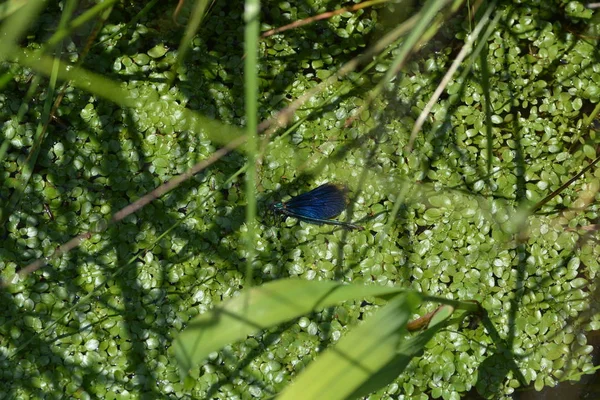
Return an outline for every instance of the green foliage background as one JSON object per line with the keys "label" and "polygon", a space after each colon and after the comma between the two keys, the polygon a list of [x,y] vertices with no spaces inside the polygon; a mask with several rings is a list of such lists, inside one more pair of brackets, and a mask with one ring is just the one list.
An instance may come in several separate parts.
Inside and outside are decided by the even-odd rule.
{"label": "green foliage background", "polygon": [[[477,21],[465,5],[447,18],[433,37],[421,46],[369,108],[360,108],[391,66],[397,47],[376,58],[365,72],[354,72],[309,100],[294,116],[294,128],[270,137],[258,169],[259,230],[253,269],[253,285],[290,277],[406,287],[446,298],[481,301],[502,339],[495,338],[482,326],[452,328],[442,332],[393,384],[370,397],[456,398],[472,390],[489,399],[508,396],[525,383],[539,389],[595,371],[586,333],[600,329],[597,280],[600,171],[594,167],[531,214],[530,209],[596,159],[600,137],[593,123],[600,100],[600,16],[575,1],[498,2],[480,54],[465,61],[434,107],[411,152],[406,150],[414,123]],[[100,26],[92,19],[75,27],[52,54],[48,41],[70,4],[77,19],[96,3],[65,2],[44,7],[18,45],[31,51],[47,46],[49,53],[108,79],[89,78],[89,88],[68,71],[57,77],[73,79],[46,132],[41,130],[59,88],[55,76],[3,47],[0,79],[2,243],[0,247],[0,276],[7,285],[0,289],[0,397],[11,398],[165,398],[249,398],[275,395],[322,350],[383,303],[374,299],[319,311],[214,353],[183,382],[169,349],[174,338],[191,318],[236,295],[247,285],[243,177],[246,160],[244,149],[230,153],[172,191],[116,224],[106,223],[113,214],[239,136],[245,122],[242,3],[214,2],[209,8],[183,62],[178,65],[177,52],[184,27],[172,22],[175,2],[117,3]],[[317,85],[422,5],[385,4],[341,15],[261,40],[259,119],[264,120]],[[353,204],[345,217],[366,226],[361,233],[288,221],[273,225],[262,216],[266,205],[329,181],[344,182],[351,188]],[[264,1],[260,19],[265,30],[336,8],[326,1],[293,2]],[[36,259],[50,256],[59,245],[88,230],[93,232],[88,241],[32,274],[17,278],[14,273]],[[508,366],[515,361],[524,379],[523,384]],[[6,13],[2,30],[8,29],[14,15]],[[97,25],[100,30],[92,44],[86,41]],[[31,176],[23,190],[20,185],[30,170]],[[182,20],[190,16],[190,8],[183,8]],[[90,51],[79,59],[87,43]]]}

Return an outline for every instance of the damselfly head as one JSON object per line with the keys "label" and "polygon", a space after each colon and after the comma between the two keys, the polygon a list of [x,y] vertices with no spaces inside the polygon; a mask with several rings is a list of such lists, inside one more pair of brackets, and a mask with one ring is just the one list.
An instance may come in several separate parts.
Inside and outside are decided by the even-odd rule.
{"label": "damselfly head", "polygon": [[269,220],[272,225],[274,223],[283,216],[283,211],[281,210],[284,210],[285,206],[283,202],[273,202],[269,204],[268,203],[265,214],[268,222]]}
{"label": "damselfly head", "polygon": [[274,213],[281,212],[281,210],[285,208],[285,206],[283,202],[274,202],[269,205],[269,209]]}

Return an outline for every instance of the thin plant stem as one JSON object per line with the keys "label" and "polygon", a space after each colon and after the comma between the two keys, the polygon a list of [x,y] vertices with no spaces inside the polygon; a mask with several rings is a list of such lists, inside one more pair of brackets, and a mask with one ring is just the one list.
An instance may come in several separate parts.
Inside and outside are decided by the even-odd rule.
{"label": "thin plant stem", "polygon": [[255,259],[256,207],[256,162],[258,146],[257,130],[258,120],[258,50],[260,26],[259,27],[260,0],[246,0],[244,16],[245,24],[245,51],[246,57],[244,61],[245,89],[246,128],[247,136],[247,158],[246,183],[246,196],[247,200],[246,211],[246,223],[247,227],[246,238],[247,251],[246,266],[246,286],[250,287],[252,283],[252,265]]}

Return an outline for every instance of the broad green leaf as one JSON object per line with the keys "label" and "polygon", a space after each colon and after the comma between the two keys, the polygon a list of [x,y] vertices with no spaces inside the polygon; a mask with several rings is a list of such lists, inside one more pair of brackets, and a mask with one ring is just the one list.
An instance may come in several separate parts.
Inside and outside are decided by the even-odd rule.
{"label": "broad green leaf", "polygon": [[452,316],[453,307],[446,305],[438,310],[429,325],[429,328],[405,341],[400,341],[395,354],[386,364],[380,367],[379,371],[364,381],[362,385],[347,398],[358,398],[367,395],[388,385],[402,373],[412,358],[421,353],[425,346],[429,341],[438,331],[446,326],[445,322]]}
{"label": "broad green leaf", "polygon": [[387,365],[397,357],[397,351],[404,337],[407,333],[404,328],[410,317],[420,302],[420,297],[410,293],[402,293],[394,298],[362,324],[352,330],[334,347],[327,350],[302,373],[294,383],[286,388],[280,398],[285,399],[342,399],[353,397],[353,393],[365,385]]}
{"label": "broad green leaf", "polygon": [[247,290],[237,297],[192,320],[176,340],[174,350],[181,369],[184,373],[195,365],[200,363],[212,352],[219,350],[227,344],[240,340],[251,334],[314,311],[345,301],[374,296],[387,296],[404,291],[400,288],[358,285],[346,285],[329,281],[307,281],[290,279],[273,282]]}

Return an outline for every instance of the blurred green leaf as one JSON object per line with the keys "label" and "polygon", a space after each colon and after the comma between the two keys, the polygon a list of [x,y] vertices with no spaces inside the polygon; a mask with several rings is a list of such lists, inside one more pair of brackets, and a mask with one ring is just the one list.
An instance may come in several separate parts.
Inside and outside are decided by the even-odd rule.
{"label": "blurred green leaf", "polygon": [[373,296],[387,296],[401,292],[401,288],[357,285],[346,285],[328,281],[308,281],[293,279],[272,282],[244,291],[237,297],[190,321],[187,327],[176,339],[174,345],[175,353],[181,370],[184,374],[192,367],[204,361],[209,354],[220,349],[227,344],[235,342],[261,330],[274,326],[280,323],[345,301]]}
{"label": "blurred green leaf", "polygon": [[335,399],[356,398],[383,387],[402,372],[412,355],[422,350],[424,343],[420,346],[407,345],[404,339],[407,334],[405,328],[409,318],[420,303],[419,297],[409,292],[396,296],[363,323],[354,328],[333,347],[328,349],[307,367],[293,383],[281,393],[280,399]]}

